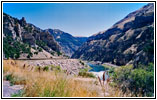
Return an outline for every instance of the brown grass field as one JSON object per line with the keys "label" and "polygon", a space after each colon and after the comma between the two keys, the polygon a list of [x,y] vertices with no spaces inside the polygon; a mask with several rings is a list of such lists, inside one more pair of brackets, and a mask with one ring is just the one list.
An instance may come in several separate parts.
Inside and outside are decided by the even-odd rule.
{"label": "brown grass field", "polygon": [[[3,76],[4,80],[5,80],[7,76],[11,77],[9,81],[13,83],[14,84],[19,84],[24,85],[24,91],[22,95],[24,97],[98,97],[102,96],[104,97],[106,92],[103,87],[103,89],[102,89],[98,80],[96,78],[95,80],[97,81],[84,81],[74,79],[79,77],[78,76],[74,76],[68,75],[65,73],[61,71],[44,71],[40,69],[40,70],[35,69],[35,67],[29,66],[25,64],[23,66],[23,62],[21,61],[7,60],[3,60]],[[107,92],[109,97],[116,97],[123,96],[119,93],[121,93],[119,90],[113,91],[113,88],[109,87],[108,88]]]}

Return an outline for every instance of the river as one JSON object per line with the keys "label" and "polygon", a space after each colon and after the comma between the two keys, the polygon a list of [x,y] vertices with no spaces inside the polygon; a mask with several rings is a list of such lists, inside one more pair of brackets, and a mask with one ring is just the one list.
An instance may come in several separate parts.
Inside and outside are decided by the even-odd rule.
{"label": "river", "polygon": [[104,70],[106,72],[105,75],[105,80],[110,77],[109,76],[107,73],[108,69],[101,65],[97,65],[89,63],[86,63],[92,68],[88,71],[92,73],[97,77],[99,76],[101,79],[102,81]]}

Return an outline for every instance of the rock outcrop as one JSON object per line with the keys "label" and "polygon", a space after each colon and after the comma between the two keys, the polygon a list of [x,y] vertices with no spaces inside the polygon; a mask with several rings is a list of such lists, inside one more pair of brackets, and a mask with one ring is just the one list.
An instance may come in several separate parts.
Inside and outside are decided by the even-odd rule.
{"label": "rock outcrop", "polygon": [[86,60],[96,61],[107,62],[112,63],[118,65],[133,64],[135,65],[139,63],[147,64],[149,62],[153,62],[154,60],[154,4],[147,4],[147,5],[136,11],[131,13],[124,18],[115,24],[109,29],[103,32],[99,32],[99,33],[88,38],[87,42],[84,43],[72,56],[72,58],[80,58]]}
{"label": "rock outcrop", "polygon": [[[3,14],[3,38],[7,41],[8,37],[12,38],[13,40],[11,42],[15,41],[19,43],[21,43],[28,44],[31,48],[34,47],[39,47],[47,51],[48,52],[52,53],[53,52],[61,52],[61,48],[59,44],[55,41],[54,37],[48,32],[44,32],[44,31],[37,27],[32,24],[27,23],[24,17],[23,16],[21,20],[20,20],[16,18],[14,18],[4,13]],[[11,45],[13,47],[12,43],[9,43],[9,45]],[[6,51],[8,53],[6,49],[4,53],[5,55]],[[6,44],[5,46],[7,46]]]}

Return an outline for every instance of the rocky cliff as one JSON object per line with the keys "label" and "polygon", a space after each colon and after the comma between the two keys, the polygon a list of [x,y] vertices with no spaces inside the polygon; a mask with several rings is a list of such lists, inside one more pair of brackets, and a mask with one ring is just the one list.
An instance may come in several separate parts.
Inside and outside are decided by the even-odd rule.
{"label": "rocky cliff", "polygon": [[87,42],[86,42],[71,56],[74,58],[80,58],[86,60],[99,61],[112,63],[118,65],[132,64],[136,65],[138,63],[142,63],[146,64],[149,62],[153,62],[154,60],[154,4],[147,4],[147,5],[138,10],[131,13],[126,16],[126,17],[115,24],[109,29],[103,32],[99,32],[99,33],[88,38]]}
{"label": "rocky cliff", "polygon": [[9,57],[13,58],[17,58],[23,53],[27,53],[29,54],[28,58],[29,57],[33,55],[30,50],[32,48],[36,50],[36,53],[34,54],[38,54],[37,50],[38,52],[42,51],[42,49],[43,49],[50,53],[60,52],[61,51],[61,47],[59,45],[55,40],[53,36],[48,32],[44,32],[39,28],[35,26],[32,24],[27,23],[24,17],[20,20],[16,18],[14,18],[4,13],[3,14],[3,46],[4,54],[7,58]]}
{"label": "rocky cliff", "polygon": [[46,31],[51,33],[55,39],[60,45],[62,49],[62,53],[63,51],[66,55],[71,56],[85,41],[86,43],[87,37],[75,37],[68,33],[62,31],[58,29],[47,29],[46,28],[45,33]]}

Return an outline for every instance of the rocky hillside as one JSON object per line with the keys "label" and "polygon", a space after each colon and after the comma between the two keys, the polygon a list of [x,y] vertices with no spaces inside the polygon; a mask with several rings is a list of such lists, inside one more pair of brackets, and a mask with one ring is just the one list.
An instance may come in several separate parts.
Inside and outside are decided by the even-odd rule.
{"label": "rocky hillside", "polygon": [[[4,13],[3,14],[3,45],[4,57],[9,58],[19,58],[21,54],[27,54],[28,59],[29,58],[33,56],[35,54],[37,55],[40,51],[41,53],[43,49],[44,50],[54,55],[55,54],[60,54],[61,48],[58,43],[57,43],[52,35],[48,32],[44,32],[39,28],[31,24],[27,23],[24,17],[20,20],[16,18],[14,18]],[[30,52],[32,51],[31,49],[35,50],[35,52],[34,53]]]}
{"label": "rocky hillside", "polygon": [[59,43],[62,49],[62,53],[63,51],[66,55],[71,56],[85,41],[86,43],[87,37],[75,37],[68,33],[62,31],[58,29],[48,29],[44,31],[46,32],[50,32],[58,43]]}
{"label": "rocky hillside", "polygon": [[147,5],[138,10],[131,13],[126,16],[126,17],[115,24],[109,29],[103,32],[101,32],[88,38],[87,42],[86,42],[71,56],[74,58],[80,58],[86,60],[99,61],[112,63],[118,65],[122,65],[129,64],[133,63],[135,65],[140,62],[141,63],[146,64],[149,62],[153,62],[154,60],[154,4],[147,4]]}

